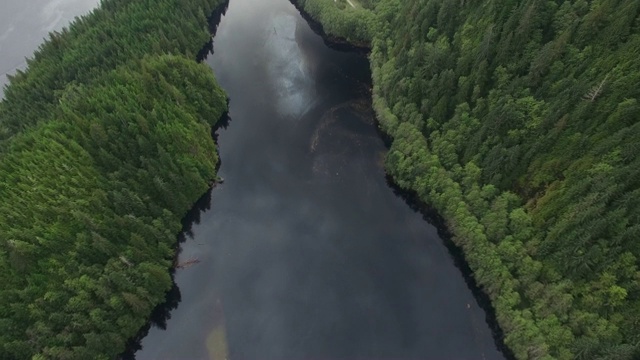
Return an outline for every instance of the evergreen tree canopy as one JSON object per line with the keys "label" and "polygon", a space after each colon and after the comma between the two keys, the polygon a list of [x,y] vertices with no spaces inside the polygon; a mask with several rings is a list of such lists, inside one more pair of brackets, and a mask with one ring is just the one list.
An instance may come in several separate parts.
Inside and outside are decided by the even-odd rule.
{"label": "evergreen tree canopy", "polygon": [[415,191],[422,200],[435,207],[447,220],[456,244],[462,248],[478,282],[492,300],[506,343],[518,359],[629,359],[640,356],[640,157],[640,86],[640,2],[633,0],[510,1],[494,2],[448,0],[371,0],[372,10],[342,9],[323,0],[296,0],[334,36],[352,39],[349,27],[341,25],[359,12],[368,25],[374,86],[374,103],[382,129],[394,139],[385,165],[399,186]]}
{"label": "evergreen tree canopy", "polygon": [[163,300],[172,283],[169,273],[182,218],[215,178],[218,159],[210,130],[226,110],[226,98],[208,66],[196,63],[194,56],[209,39],[207,17],[222,1],[212,0],[105,0],[95,12],[78,20],[67,30],[53,34],[29,62],[29,68],[13,77],[0,108],[0,199],[0,329],[0,359],[111,359],[124,350],[126,342],[144,326],[152,309]]}

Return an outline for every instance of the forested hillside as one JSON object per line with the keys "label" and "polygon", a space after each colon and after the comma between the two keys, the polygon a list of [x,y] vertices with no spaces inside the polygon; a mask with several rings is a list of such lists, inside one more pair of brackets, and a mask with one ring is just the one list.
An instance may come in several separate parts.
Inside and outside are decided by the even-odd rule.
{"label": "forested hillside", "polygon": [[367,46],[370,44],[374,28],[375,15],[372,9],[377,0],[357,0],[358,7],[354,9],[344,0],[337,1],[333,0],[290,0],[293,4],[301,8],[315,20],[321,24],[326,34],[344,39],[356,45],[362,45]]}
{"label": "forested hillside", "polygon": [[[394,138],[386,163],[387,170],[401,187],[415,191],[425,202],[435,207],[446,219],[456,242],[462,249],[478,283],[491,298],[507,344],[518,359],[627,359],[640,357],[640,239],[640,105],[640,2],[634,0],[485,2],[449,0],[378,0],[373,17],[361,10],[368,22],[374,85],[374,101],[382,129]],[[305,0],[305,9],[324,22],[332,18],[320,18],[323,0]],[[326,26],[334,35],[350,38],[342,29]],[[358,13],[357,9],[343,9],[342,13]]]}
{"label": "forested hillside", "polygon": [[89,83],[101,75],[133,59],[139,59],[146,55],[171,53],[178,54],[194,59],[197,53],[210,39],[207,18],[217,6],[228,1],[221,0],[105,0],[97,10],[80,18],[63,31],[51,33],[48,40],[40,46],[32,58],[27,60],[28,70],[10,77],[10,85],[5,90],[5,100],[0,105],[0,142],[23,129],[52,116],[51,108],[56,105],[63,90],[71,83]]}
{"label": "forested hillside", "polygon": [[111,359],[124,350],[126,342],[144,326],[153,307],[163,301],[172,281],[169,274],[182,217],[208,188],[214,178],[218,159],[210,129],[226,110],[226,98],[208,66],[195,63],[195,55],[209,39],[207,17],[222,0],[172,0],[154,1],[104,0],[100,8],[43,44],[26,71],[15,75],[6,91],[6,100],[0,103],[0,125],[4,133],[0,155],[0,288],[0,359]]}

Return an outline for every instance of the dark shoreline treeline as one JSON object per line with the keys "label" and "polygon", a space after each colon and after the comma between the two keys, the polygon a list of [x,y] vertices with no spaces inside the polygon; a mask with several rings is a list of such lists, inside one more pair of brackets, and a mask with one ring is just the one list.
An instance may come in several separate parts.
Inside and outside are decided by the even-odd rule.
{"label": "dark shoreline treeline", "polygon": [[0,193],[0,282],[0,358],[20,358],[112,359],[124,350],[126,344],[147,322],[153,307],[162,302],[172,283],[169,273],[182,218],[216,177],[217,154],[210,130],[226,111],[226,98],[208,66],[195,63],[195,55],[210,38],[207,17],[224,2],[217,0],[183,0],[143,1],[105,0],[99,9],[80,19],[60,33],[54,33],[29,62],[28,69],[13,76],[0,107]]}
{"label": "dark shoreline treeline", "polygon": [[451,0],[361,0],[357,9],[329,0],[291,0],[320,23],[331,37],[370,43],[374,105],[383,131],[393,139],[385,167],[396,185],[415,194],[444,217],[455,244],[462,249],[476,282],[490,298],[506,344],[518,359],[640,359],[640,241],[640,159],[637,155],[640,135],[640,87],[640,2],[629,0],[539,2],[532,0],[503,3],[489,3]]}
{"label": "dark shoreline treeline", "polygon": [[[473,272],[465,260],[464,253],[452,240],[453,236],[447,227],[446,220],[432,207],[423,200],[415,191],[399,187],[392,176],[387,175],[386,180],[388,185],[396,195],[404,199],[411,209],[420,213],[427,222],[434,225],[453,259],[456,267],[462,272],[466,283],[471,290],[479,305],[486,313],[486,320],[491,330],[496,346],[508,360],[514,358],[513,352],[504,344],[504,334],[497,321],[494,308],[489,297],[477,283],[473,276]],[[322,25],[307,12],[298,0],[290,0],[310,26],[313,31],[321,37],[327,46],[336,50],[368,54],[371,50],[370,45],[363,42],[358,45],[353,45],[344,38],[334,34],[327,34]],[[388,150],[391,146],[393,139],[378,126],[377,131]]]}
{"label": "dark shoreline treeline", "polygon": [[[181,229],[177,236],[177,240],[174,245],[173,263],[170,270],[172,286],[165,294],[164,300],[160,302],[153,308],[145,325],[133,336],[128,339],[124,352],[116,357],[120,360],[133,360],[137,351],[142,350],[142,341],[148,334],[152,326],[165,329],[167,322],[171,317],[171,312],[176,309],[181,300],[180,290],[175,281],[175,274],[178,264],[180,254],[182,250],[181,246],[188,238],[193,236],[192,229],[194,224],[199,224],[201,214],[211,208],[212,192],[221,178],[216,178],[209,189],[197,200],[181,220]],[[208,18],[210,39],[197,54],[196,59],[198,63],[205,61],[207,57],[213,54],[214,50],[213,40],[222,17],[226,14],[230,0],[224,0],[213,12]],[[217,144],[218,138],[218,130],[227,128],[232,120],[226,110],[211,129],[211,136]],[[215,174],[219,171],[222,162],[219,157],[215,164]],[[229,108],[229,98],[226,99],[225,109]]]}

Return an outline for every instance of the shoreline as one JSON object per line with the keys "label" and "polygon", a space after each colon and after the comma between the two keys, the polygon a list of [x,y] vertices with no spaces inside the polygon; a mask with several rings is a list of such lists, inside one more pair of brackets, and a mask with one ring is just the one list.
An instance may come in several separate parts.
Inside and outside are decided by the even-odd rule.
{"label": "shoreline", "polygon": [[308,24],[313,31],[322,38],[326,46],[335,50],[347,52],[352,52],[365,55],[370,54],[372,48],[370,44],[364,43],[353,43],[342,37],[329,34],[324,30],[324,26],[318,21],[314,19],[312,15],[307,12],[298,2],[297,0],[289,0],[292,5],[297,9],[302,17]]}
{"label": "shoreline", "polygon": [[[186,235],[190,233],[192,226],[200,221],[200,215],[211,207],[212,190],[220,183],[218,174],[222,161],[219,156],[215,168],[216,177],[210,181],[210,185],[206,192],[199,197],[181,220],[181,230],[176,236],[176,241],[174,245],[174,254],[171,266],[168,270],[172,281],[172,286],[165,296],[165,301],[156,305],[152,310],[145,325],[139,331],[136,335],[128,340],[124,351],[117,356],[117,360],[134,360],[136,352],[142,349],[142,340],[147,336],[152,325],[166,326],[166,322],[170,317],[171,310],[176,309],[181,299],[180,291],[175,281],[175,274],[179,264],[178,259],[182,249],[181,244],[187,240]],[[210,33],[210,41],[204,44],[202,48],[197,54],[195,59],[196,63],[202,63],[209,55],[213,54],[213,39],[221,19],[225,14],[229,5],[229,0],[226,0],[215,9],[207,19]],[[229,98],[226,99],[227,109],[211,128],[210,134],[216,145],[216,152],[219,154],[218,137],[217,131],[221,128],[226,128],[231,120],[228,110]]]}
{"label": "shoreline", "polygon": [[[507,360],[515,360],[514,352],[504,343],[505,334],[498,322],[495,309],[488,294],[478,285],[473,273],[466,259],[464,250],[453,241],[453,236],[447,224],[447,220],[440,215],[435,208],[421,200],[415,191],[401,189],[392,177],[386,173],[385,177],[387,184],[397,196],[401,197],[410,208],[422,215],[423,219],[435,227],[437,231],[454,262],[455,267],[459,269],[463,276],[465,282],[472,293],[478,305],[486,314],[485,320],[491,331],[492,337],[497,348]],[[297,0],[290,0],[314,32],[319,35],[327,46],[338,51],[351,52],[366,55],[370,54],[372,48],[368,45],[350,43],[344,38],[327,34],[323,26],[301,7]],[[382,130],[379,120],[379,114],[372,104],[372,110],[375,114],[375,123],[378,134],[383,141],[388,152],[392,142],[391,136]],[[373,89],[373,77],[368,84]]]}
{"label": "shoreline", "polygon": [[[506,359],[516,359],[513,353],[504,342],[504,333],[498,323],[495,310],[489,296],[478,285],[466,259],[463,249],[454,243],[453,238],[446,221],[437,211],[419,198],[415,191],[401,189],[388,173],[385,177],[387,185],[391,188],[395,195],[401,197],[411,209],[421,214],[424,220],[435,227],[456,267],[460,270],[466,283],[478,305],[486,314],[485,320],[488,326],[497,349],[503,354]],[[170,312],[176,308],[180,301],[180,291],[174,279],[178,264],[178,258],[181,252],[181,244],[186,241],[186,236],[191,230],[192,225],[198,222],[202,213],[210,208],[211,204],[212,192],[217,183],[214,178],[211,186],[194,204],[182,220],[182,229],[178,235],[175,247],[175,253],[170,271],[173,285],[166,295],[166,301],[156,306],[152,311],[147,323],[136,336],[129,340],[125,351],[116,358],[124,360],[135,359],[135,353],[142,348],[141,343],[148,333],[152,325],[166,325],[166,321],[170,318]],[[331,35],[326,33],[323,26],[304,10],[296,0],[290,0],[313,31],[322,38],[325,45],[334,50],[356,53],[368,57],[372,47],[368,44],[353,44],[342,37]],[[225,14],[229,4],[229,0],[217,7],[208,18],[211,38],[197,54],[196,61],[200,63],[209,55],[213,53],[213,38],[221,19]],[[371,109],[376,115],[374,119],[378,135],[382,139],[387,152],[391,146],[392,138],[380,128],[379,115],[372,104]],[[217,143],[217,130],[228,126],[230,119],[226,111],[211,130],[211,135]],[[216,166],[216,174],[222,164],[220,158]],[[367,86],[373,87],[373,78],[369,78]],[[368,96],[373,96],[370,90]]]}
{"label": "shoreline", "polygon": [[[187,241],[187,236],[191,233],[193,225],[199,223],[201,214],[211,208],[212,192],[220,182],[215,179],[211,179],[211,185],[205,193],[195,201],[191,208],[181,220],[181,230],[176,236],[176,241],[174,245],[174,254],[171,267],[168,269],[172,282],[172,286],[165,296],[165,301],[156,305],[152,310],[145,325],[139,331],[136,335],[127,341],[125,351],[119,354],[115,359],[122,360],[135,360],[135,353],[142,349],[142,341],[148,334],[152,326],[166,327],[166,322],[170,319],[172,311],[177,308],[181,300],[181,296],[179,288],[175,280],[175,276],[176,272],[179,268],[179,257],[182,251],[182,244]],[[216,124],[211,130],[211,135],[216,143],[217,150],[217,131],[221,128],[226,128],[231,120],[227,111],[221,117]],[[222,162],[219,157],[216,167],[216,178]]]}

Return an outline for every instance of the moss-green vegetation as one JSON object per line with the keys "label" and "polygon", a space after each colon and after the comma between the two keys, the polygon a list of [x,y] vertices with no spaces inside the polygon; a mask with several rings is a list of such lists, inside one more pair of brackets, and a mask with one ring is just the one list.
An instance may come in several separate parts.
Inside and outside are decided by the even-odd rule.
{"label": "moss-green vegetation", "polygon": [[640,87],[640,3],[634,0],[481,2],[450,0],[379,0],[375,9],[371,58],[374,81],[374,103],[383,129],[395,139],[386,160],[387,169],[401,187],[416,191],[423,200],[437,208],[449,223],[456,244],[463,248],[476,279],[492,300],[508,346],[519,359],[628,359],[640,356],[640,273],[638,269],[640,254],[640,159],[637,155],[640,142]]}
{"label": "moss-green vegetation", "polygon": [[324,31],[331,36],[342,38],[357,45],[366,45],[370,44],[375,27],[375,17],[371,8],[373,5],[373,0],[365,0],[351,1],[355,5],[355,9],[345,0],[292,0],[292,2],[298,5],[307,13],[322,24]]}
{"label": "moss-green vegetation", "polygon": [[152,308],[162,301],[171,284],[169,273],[181,218],[215,178],[216,153],[210,130],[226,109],[226,99],[208,66],[196,64],[192,57],[208,39],[206,15],[212,11],[219,1],[195,0],[141,1],[105,0],[100,8],[42,46],[27,70],[15,76],[0,107],[0,123],[4,136],[0,158],[0,283],[0,359],[110,359],[124,350],[125,343],[145,324]]}
{"label": "moss-green vegetation", "polygon": [[101,75],[133,59],[139,59],[146,55],[171,53],[193,58],[210,38],[207,25],[207,16],[225,0],[105,0],[98,9],[74,22],[68,29],[50,34],[49,38],[28,61],[28,70],[10,77],[10,85],[5,91],[5,100],[0,105],[0,146],[1,141],[38,122],[50,119],[53,113],[52,108],[56,106],[63,90],[71,83],[90,83]]}

